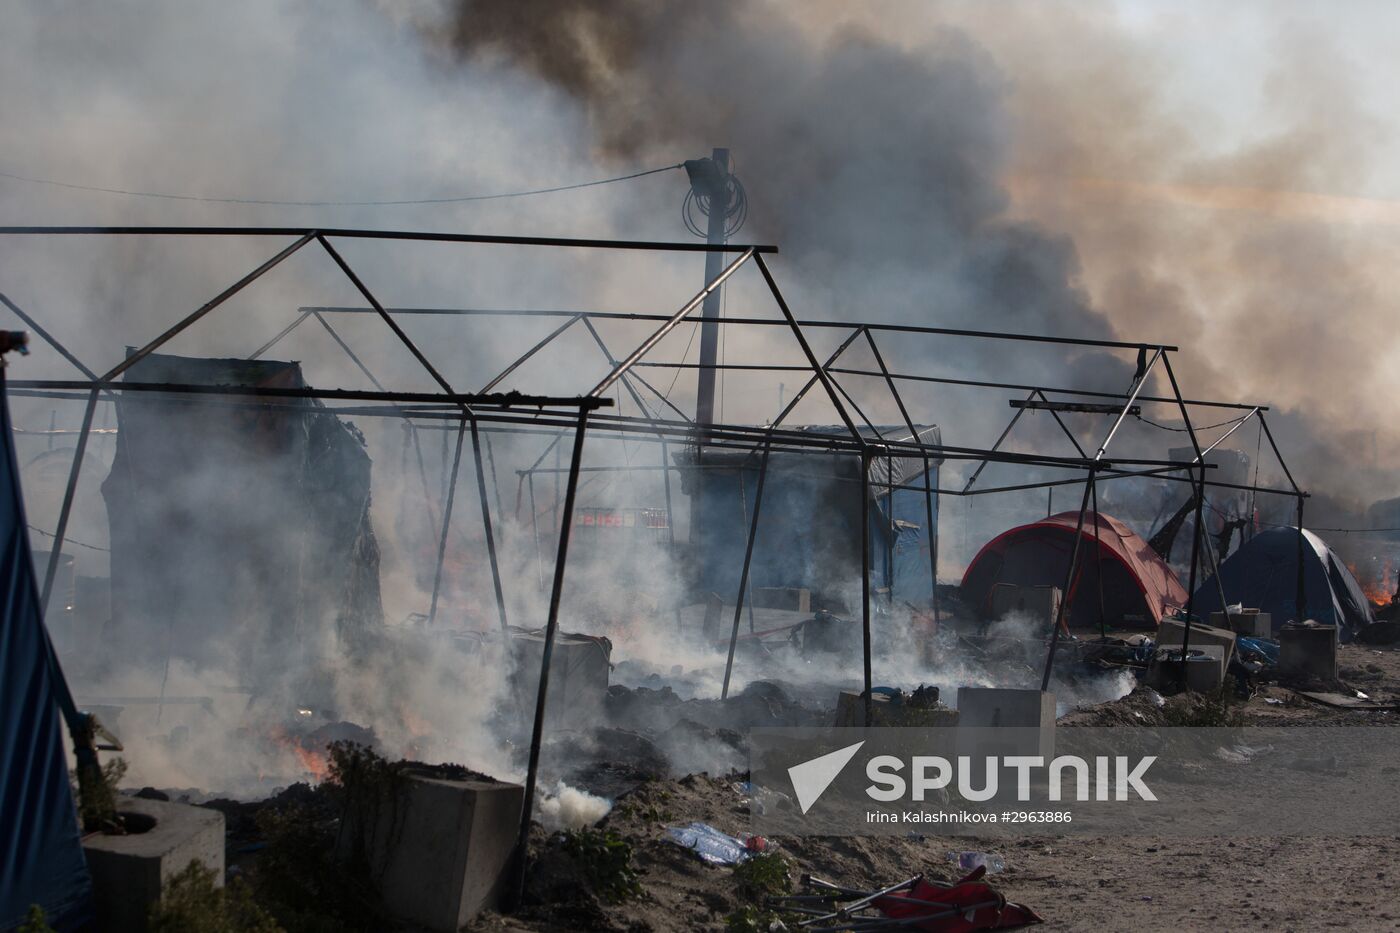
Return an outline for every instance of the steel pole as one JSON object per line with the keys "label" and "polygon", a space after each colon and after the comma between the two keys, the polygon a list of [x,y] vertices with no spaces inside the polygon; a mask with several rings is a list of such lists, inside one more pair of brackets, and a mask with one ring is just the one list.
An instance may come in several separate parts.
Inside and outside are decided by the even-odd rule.
{"label": "steel pole", "polygon": [[1192,540],[1191,562],[1189,567],[1187,602],[1185,609],[1185,615],[1180,672],[1181,687],[1185,688],[1187,681],[1187,658],[1194,606],[1195,585],[1201,538],[1203,531],[1202,524],[1204,496],[1205,465],[1203,461],[1198,467],[1198,483],[1196,487],[1195,533]]}
{"label": "steel pole", "polygon": [[98,398],[99,390],[95,387],[89,394],[66,486],[58,522],[55,532],[40,598],[41,615],[46,616],[70,516],[76,493],[87,444]]}
{"label": "steel pole", "polygon": [[1299,495],[1297,501],[1297,522],[1298,530],[1297,553],[1297,573],[1296,586],[1297,622],[1301,623],[1307,620],[1307,610],[1305,584],[1305,566],[1304,562],[1305,544],[1304,521],[1304,505],[1305,499],[1304,495]]}
{"label": "steel pole", "polygon": [[[473,451],[484,531],[500,625],[504,637],[508,637],[507,610],[504,595],[486,483],[477,421],[474,417],[471,421],[471,431]],[[455,485],[456,463],[454,460],[453,479]],[[457,454],[460,456],[460,435]]]}
{"label": "steel pole", "polygon": [[440,532],[428,623],[430,627],[435,623],[452,512],[455,499],[455,491],[467,419],[464,413],[459,426],[448,486],[445,498],[443,520]]}
{"label": "steel pole", "polygon": [[721,699],[727,699],[737,644],[738,633],[744,604],[744,594],[747,589],[760,513],[770,451],[770,445],[766,442],[760,464],[758,482],[756,488],[754,508],[751,517],[736,606],[734,615],[722,689]]}
{"label": "steel pole", "polygon": [[[522,899],[530,828],[544,727],[549,680],[554,644],[557,633],[572,522],[589,411],[585,408],[580,410],[577,424],[559,529],[558,546],[546,627],[528,760],[526,780],[517,847],[514,885],[515,903]],[[503,650],[510,651],[509,642],[503,644]]]}
{"label": "steel pole", "polygon": [[1095,477],[1097,465],[1090,467],[1081,503],[1070,564],[1067,570],[1065,586],[1055,619],[1043,674],[1041,691],[1048,691],[1052,673],[1054,660],[1060,634],[1074,589],[1078,569],[1085,518]]}
{"label": "steel pole", "polygon": [[871,461],[869,451],[861,451],[861,528],[862,570],[862,643],[864,686],[864,725],[868,728],[873,725],[873,685],[871,641],[870,556],[870,495],[869,470]]}

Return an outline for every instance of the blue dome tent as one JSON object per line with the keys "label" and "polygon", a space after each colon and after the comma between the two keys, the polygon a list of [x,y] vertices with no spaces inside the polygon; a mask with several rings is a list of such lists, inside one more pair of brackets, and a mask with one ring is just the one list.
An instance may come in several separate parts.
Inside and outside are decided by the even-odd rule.
{"label": "blue dome tent", "polygon": [[[1275,631],[1287,621],[1298,619],[1297,595],[1298,531],[1295,527],[1280,527],[1256,534],[1220,565],[1220,577],[1226,600],[1272,614]],[[1347,642],[1359,629],[1374,621],[1369,602],[1355,578],[1334,551],[1316,534],[1304,528],[1302,549],[1305,617],[1323,624],[1337,625],[1340,639]],[[1221,610],[1220,589],[1213,575],[1200,586],[1193,599],[1195,613],[1205,619],[1210,612]]]}

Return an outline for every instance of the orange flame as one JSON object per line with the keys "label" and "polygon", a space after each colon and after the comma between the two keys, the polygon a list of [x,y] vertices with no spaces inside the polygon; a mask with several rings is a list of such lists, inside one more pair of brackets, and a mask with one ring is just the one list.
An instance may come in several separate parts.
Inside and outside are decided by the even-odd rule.
{"label": "orange flame", "polygon": [[307,743],[306,739],[292,735],[282,726],[276,725],[270,729],[269,737],[274,745],[289,752],[299,767],[302,775],[309,778],[312,783],[322,783],[329,774],[329,760],[326,750]]}
{"label": "orange flame", "polygon": [[1366,597],[1373,603],[1382,606],[1389,605],[1395,597],[1397,589],[1400,585],[1400,578],[1397,574],[1397,568],[1392,558],[1385,558],[1377,568],[1368,573],[1359,572],[1356,566],[1348,565]]}

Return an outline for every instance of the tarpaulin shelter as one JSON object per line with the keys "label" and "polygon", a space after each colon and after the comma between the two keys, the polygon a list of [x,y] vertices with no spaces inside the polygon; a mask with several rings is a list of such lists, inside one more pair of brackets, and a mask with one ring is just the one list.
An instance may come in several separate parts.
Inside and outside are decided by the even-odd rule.
{"label": "tarpaulin shelter", "polygon": [[[200,663],[221,663],[230,647],[244,660],[284,657],[292,646],[337,631],[342,634],[382,621],[378,548],[370,520],[371,463],[359,432],[310,397],[230,405],[216,399],[140,392],[117,392],[118,439],[111,470],[102,486],[111,529],[112,622],[106,637],[114,649],[129,656],[156,650]],[[152,353],[127,370],[126,380],[181,385],[302,389],[306,386],[298,363],[263,360],[188,358]]]}
{"label": "tarpaulin shelter", "polygon": [[[1068,598],[1067,619],[1070,627],[1096,627],[1100,620],[1100,582],[1102,586],[1104,622],[1122,627],[1155,627],[1164,615],[1186,604],[1188,593],[1170,567],[1142,538],[1116,518],[1088,510],[1081,533],[1080,560],[1082,570]],[[986,612],[993,586],[999,583],[1026,586],[1063,586],[1072,555],[1079,512],[1060,513],[1004,532],[982,547],[967,568],[962,583],[963,601]],[[1099,551],[1095,561],[1096,527]]]}
{"label": "tarpaulin shelter", "polygon": [[0,727],[0,930],[11,930],[22,923],[31,904],[38,904],[56,930],[71,930],[89,918],[91,883],[82,851],[60,727],[60,707],[75,718],[77,714],[43,624],[39,592],[33,568],[7,401],[0,387],[0,551]]}
{"label": "tarpaulin shelter", "polygon": [[[1300,616],[1297,605],[1298,559],[1298,531],[1296,526],[1270,529],[1255,535],[1220,565],[1220,585],[1212,575],[1196,592],[1192,610],[1199,615],[1221,610],[1220,588],[1228,601],[1270,613],[1275,629]],[[1374,621],[1369,602],[1360,586],[1339,556],[1314,532],[1304,529],[1302,555],[1305,616],[1320,623],[1338,626],[1339,637],[1346,642],[1360,628]]]}
{"label": "tarpaulin shelter", "polygon": [[[750,586],[811,589],[815,605],[850,610],[850,592],[859,593],[861,565],[861,458],[856,454],[807,451],[771,453],[768,463],[750,577]],[[892,600],[927,607],[933,594],[930,548],[937,548],[937,493],[925,493],[925,460],[917,456],[872,457],[869,464],[871,586]],[[714,592],[729,600],[736,597],[762,459],[761,453],[706,449],[698,461],[693,453],[683,458],[682,489],[698,499],[699,525],[692,531],[700,592]],[[937,426],[916,426],[917,436],[904,427],[877,426],[879,435],[892,441],[909,441],[936,446],[941,443]],[[843,426],[810,426],[799,430],[814,435],[849,435]],[[941,459],[929,458],[927,486],[936,490]],[[867,427],[861,433],[873,442],[878,436]]]}

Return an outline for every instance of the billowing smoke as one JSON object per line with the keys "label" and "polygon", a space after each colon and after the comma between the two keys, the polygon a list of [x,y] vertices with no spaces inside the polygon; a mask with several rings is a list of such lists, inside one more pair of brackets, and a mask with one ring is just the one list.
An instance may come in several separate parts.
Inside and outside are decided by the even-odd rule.
{"label": "billowing smoke", "polygon": [[[578,101],[599,149],[618,159],[650,161],[677,152],[702,156],[714,144],[730,147],[750,198],[750,223],[742,239],[781,244],[786,283],[801,297],[796,303],[807,315],[1092,336],[1107,334],[1109,327],[1077,284],[1078,261],[1070,239],[1006,217],[1010,201],[1003,183],[1015,129],[1006,105],[1006,77],[986,51],[961,30],[934,29],[913,49],[900,48],[857,25],[814,36],[799,23],[802,10],[741,3],[659,5],[633,0],[604,0],[566,5],[465,0],[429,33],[465,57],[506,59],[552,82]],[[1079,371],[1095,387],[1122,388],[1131,371],[1097,362]],[[989,353],[976,359],[988,366],[997,358]]]}
{"label": "billowing smoke", "polygon": [[[1330,37],[1350,29],[1291,5],[1255,30],[1252,10],[1228,19],[1202,48],[1180,46],[1203,7],[1172,16],[1101,4],[971,5],[886,3],[870,9],[841,4],[649,4],[635,0],[597,0],[567,5],[461,0],[421,22],[433,41],[469,61],[506,61],[544,79],[576,99],[601,153],[627,161],[729,145],[753,202],[746,239],[779,241],[799,307],[814,314],[1041,333],[1154,340],[1181,345],[1177,369],[1190,395],[1272,403],[1276,430],[1302,482],[1321,494],[1372,498],[1394,493],[1393,442],[1381,430],[1395,386],[1390,368],[1366,364],[1395,341],[1381,283],[1394,213],[1387,202],[1352,193],[1376,189],[1377,161],[1390,131],[1375,111],[1369,78]],[[980,377],[1121,391],[1132,370],[1100,353],[1077,359],[945,343],[923,349],[922,366],[944,372],[949,351]],[[1192,58],[1237,47],[1258,86],[1213,72]],[[1328,506],[1329,518],[1360,517]],[[1270,463],[1264,479],[1283,479]]]}
{"label": "billowing smoke", "polygon": [[[1108,7],[1029,5],[860,7],[821,3],[385,3],[161,7],[139,21],[102,6],[58,19],[37,3],[10,11],[0,45],[0,115],[13,130],[3,170],[118,189],[313,201],[449,197],[602,177],[731,148],[752,204],[741,239],[782,245],[773,268],[799,315],[1180,343],[1177,367],[1189,394],[1273,402],[1279,441],[1301,454],[1302,482],[1372,496],[1387,493],[1389,436],[1376,436],[1393,377],[1364,365],[1390,345],[1382,276],[1384,207],[1341,198],[1279,196],[1361,179],[1369,122],[1336,55],[1293,45],[1304,26],[1282,20],[1269,44],[1289,51],[1263,92],[1276,127],[1264,134],[1224,133],[1215,145],[1163,96],[1174,66]],[[388,751],[518,775],[518,732],[508,748],[490,711],[514,703],[498,653],[447,650],[445,633],[400,624],[428,607],[451,435],[422,429],[415,446],[399,421],[357,418],[374,465],[373,523],[383,551],[385,640],[354,662],[327,651],[334,687],[314,701],[374,731]],[[7,241],[0,286],[100,372],[271,254],[269,241]],[[393,207],[264,205],[121,197],[4,179],[0,203],[12,223],[304,224],[677,239],[684,176],[675,174],[532,200]],[[389,305],[673,310],[698,287],[698,261],[353,244],[344,253]],[[139,778],[205,786],[265,767],[282,777],[301,767],[282,746],[264,757],[224,739],[258,701],[276,705],[267,720],[297,714],[296,680],[274,696],[255,699],[231,673],[243,657],[199,671],[176,658],[162,680],[103,669],[100,637],[65,657],[84,695],[113,698],[164,694],[212,702],[221,728],[170,728],[199,703],[127,715]],[[619,679],[661,676],[686,700],[718,693],[716,655],[671,636],[677,569],[655,557],[647,585],[624,595],[606,562],[591,570],[577,550],[564,626],[614,638]],[[961,341],[888,340],[882,348],[895,371],[1123,391],[1133,371],[1130,356]],[[305,304],[364,304],[335,268],[312,246],[165,349],[193,356],[246,357]],[[538,476],[539,503],[515,482],[545,442],[496,438],[492,483],[512,623],[542,625],[551,565],[553,476]],[[547,331],[538,321],[469,328],[458,320],[414,318],[404,325],[457,387],[476,388]],[[459,482],[439,628],[490,630],[496,625],[469,452]],[[990,444],[1005,422],[1008,390],[975,395],[952,386],[906,386],[916,418],[939,423],[949,444]],[[331,319],[370,370],[393,389],[431,389],[432,383],[370,315]],[[87,577],[105,574],[107,519],[97,487],[112,463],[109,435],[93,444],[71,527]],[[368,382],[313,320],[268,357],[301,360],[310,385],[365,388]],[[944,579],[990,534],[1031,515],[998,510],[993,496],[965,509],[944,498]],[[576,393],[607,367],[584,335],[523,371],[508,387]],[[72,440],[45,451],[41,437],[22,451],[31,522],[53,529]],[[602,509],[660,505],[658,484],[626,474],[590,474],[582,501]],[[857,684],[856,661],[768,670],[741,656],[734,691],[765,675]],[[900,666],[885,659],[881,680],[954,686],[984,675],[955,661]],[[777,412],[772,384],[746,392],[736,375],[725,400],[728,420],[759,422]],[[17,399],[20,426],[76,428],[77,406]],[[799,362],[779,333],[729,343],[731,358]],[[1071,452],[1051,420],[1027,417],[1009,446]],[[1182,440],[1129,422],[1118,445],[1156,456]],[[899,419],[877,380],[843,380],[878,421]],[[71,378],[72,369],[39,347],[10,376]],[[730,287],[728,312],[772,313],[751,280]],[[694,767],[738,760],[677,733],[671,749],[692,751]],[[591,445],[588,464],[613,465],[643,453]],[[551,783],[562,817],[597,806]],[[1102,419],[1069,419],[1082,443],[1102,439]],[[691,408],[692,377],[682,374],[671,400]],[[616,353],[637,330],[602,328]],[[792,421],[831,421],[831,411],[810,407]],[[104,404],[97,425],[115,427]]]}

